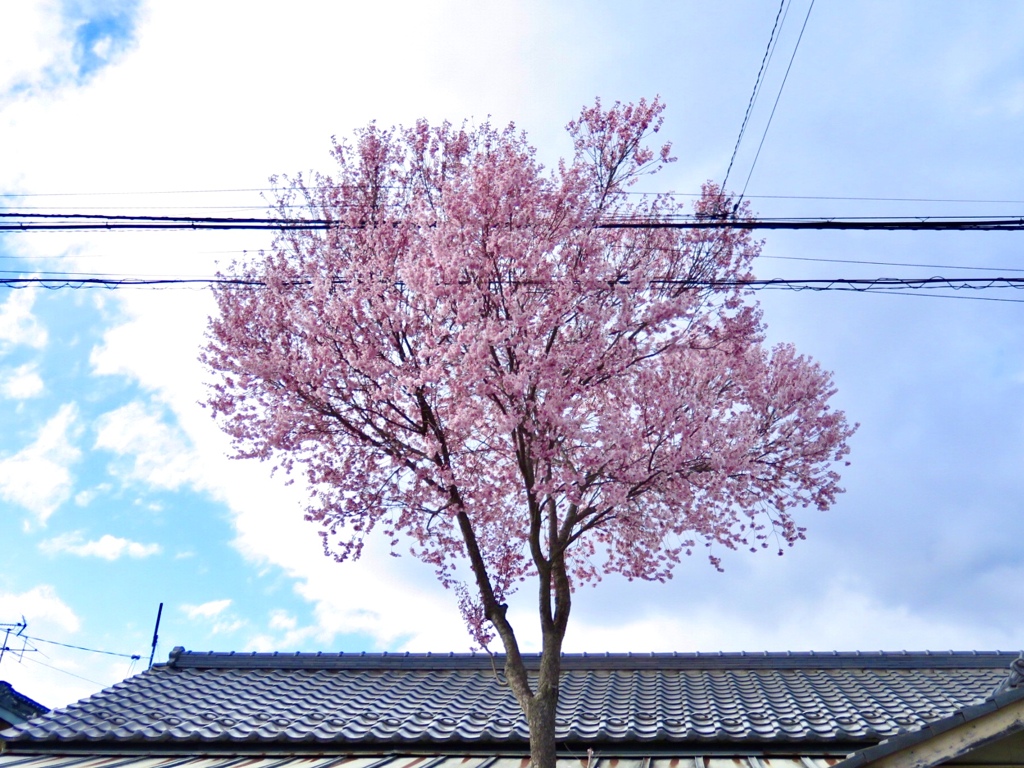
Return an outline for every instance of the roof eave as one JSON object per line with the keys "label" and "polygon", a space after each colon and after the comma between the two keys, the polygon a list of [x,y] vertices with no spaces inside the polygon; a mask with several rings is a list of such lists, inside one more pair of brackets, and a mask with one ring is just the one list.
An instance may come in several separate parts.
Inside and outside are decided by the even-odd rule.
{"label": "roof eave", "polygon": [[963,708],[952,715],[914,732],[903,734],[852,754],[833,768],[923,768],[958,758],[974,750],[1018,732],[1024,731],[1024,686],[998,693],[980,703]]}

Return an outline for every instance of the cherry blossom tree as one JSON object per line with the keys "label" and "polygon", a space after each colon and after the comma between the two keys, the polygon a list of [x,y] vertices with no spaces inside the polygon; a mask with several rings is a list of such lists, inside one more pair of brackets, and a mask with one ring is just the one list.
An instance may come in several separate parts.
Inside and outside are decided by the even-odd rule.
{"label": "cherry blossom tree", "polygon": [[[722,549],[775,547],[804,537],[792,514],[802,507],[829,508],[840,491],[836,470],[852,431],[842,412],[830,410],[831,376],[787,345],[765,348],[761,312],[743,285],[760,246],[742,226],[743,210],[714,229],[610,228],[608,222],[667,222],[685,211],[674,196],[626,194],[634,181],[672,161],[668,144],[655,151],[647,142],[661,125],[662,104],[642,101],[604,109],[599,102],[568,124],[576,154],[553,170],[542,168],[526,138],[512,127],[429,125],[384,130],[372,124],[333,148],[337,175],[282,180],[279,215],[293,219],[297,205],[327,227],[284,231],[259,263],[236,265],[230,274],[263,287],[220,286],[204,359],[217,376],[208,402],[239,454],[304,473],[314,494],[306,518],[320,525],[325,551],[340,561],[358,557],[365,538],[378,527],[396,548],[408,546],[455,591],[471,634],[481,646],[498,637],[505,651],[505,677],[528,719],[533,765],[553,768],[561,649],[576,588],[612,573],[631,579],[666,580],[682,557],[707,546],[714,566]],[[525,580],[536,588],[542,653],[538,672],[527,674],[506,599]],[[710,183],[694,207],[697,218],[712,218],[734,206]],[[471,576],[461,581],[459,566],[468,560]]]}

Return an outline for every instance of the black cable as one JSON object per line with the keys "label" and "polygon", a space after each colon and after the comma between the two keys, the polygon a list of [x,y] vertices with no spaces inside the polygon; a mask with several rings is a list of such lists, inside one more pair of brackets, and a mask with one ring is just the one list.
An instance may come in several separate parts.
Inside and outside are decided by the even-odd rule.
{"label": "black cable", "polygon": [[899,291],[867,291],[877,295],[898,296],[924,298],[952,299],[965,300],[985,301],[1011,303],[1024,303],[1024,299],[1019,299],[996,297],[961,295],[952,296],[945,294],[940,294]]}
{"label": "black cable", "polygon": [[809,257],[783,256],[766,255],[762,253],[757,257],[763,259],[788,260],[821,263],[839,263],[878,266],[892,266],[935,269],[960,269],[973,271],[1018,272],[1024,272],[1024,268],[988,267],[897,262],[847,259],[837,259]]}
{"label": "black cable", "polygon": [[[757,259],[796,261],[815,263],[834,263],[879,266],[904,267],[926,269],[943,269],[994,272],[1024,272],[1024,268],[1014,268],[1002,266],[979,266],[955,264],[942,264],[907,262],[899,262],[859,259],[850,259],[772,255],[763,253],[757,255]],[[54,261],[67,258],[76,260],[89,259],[116,258],[105,254],[96,254],[74,255],[62,254],[49,256],[45,255],[19,256],[0,254],[0,260],[6,259],[11,261],[32,260]],[[259,251],[248,249],[217,251],[197,251],[193,255],[224,255],[243,256],[258,255]],[[33,275],[50,275],[67,276],[67,272],[52,270],[32,270]],[[25,270],[0,270],[0,274],[23,275]],[[98,276],[111,276],[111,273],[88,273],[76,272],[75,275]],[[667,251],[672,249],[661,247],[656,247],[651,249]]]}
{"label": "black cable", "polygon": [[743,199],[748,185],[760,154],[785,85],[798,49],[808,22],[811,11],[814,5],[814,0],[811,1],[792,54],[763,134],[746,180],[734,206],[733,213],[737,210]]}
{"label": "black cable", "polygon": [[42,642],[67,648],[94,653],[139,660],[141,656],[137,654],[125,654],[88,648],[59,642],[36,637],[26,636],[29,639],[38,642]]}
{"label": "black cable", "polygon": [[[781,199],[837,201],[957,203],[1024,204],[1024,200],[1013,200],[961,198],[889,197],[816,195],[752,194],[743,196],[747,199]],[[272,192],[276,188],[267,187],[263,188],[214,189],[202,190],[165,190],[130,192],[71,192],[41,193],[0,193],[1,198],[64,197],[173,195],[184,194],[207,194],[231,192]],[[654,192],[626,191],[631,195],[664,195],[701,198],[703,193],[695,192]],[[211,208],[222,207],[258,207],[246,205],[247,206],[198,206]],[[298,204],[290,207],[304,207]]]}
{"label": "black cable", "polygon": [[36,659],[26,657],[25,660],[29,661],[54,670],[101,687],[103,687],[104,683],[90,679],[53,665],[42,662]]}
{"label": "black cable", "polygon": [[273,187],[262,187],[260,188],[236,188],[214,189],[172,190],[159,190],[124,192],[112,192],[108,191],[94,192],[67,192],[45,193],[0,193],[0,198],[43,197],[72,197],[95,196],[132,196],[155,195],[199,194],[254,192],[260,192],[273,191]]}
{"label": "black cable", "polygon": [[[980,290],[1004,288],[1024,289],[1024,277],[953,277],[936,276],[925,278],[832,278],[798,279],[775,278],[742,280],[699,280],[668,278],[645,281],[645,285],[654,289],[673,286],[711,289],[736,288],[751,290],[775,289],[801,291],[872,291],[939,288],[958,290]],[[202,286],[218,286],[246,288],[260,288],[267,284],[258,279],[219,277],[202,278],[82,277],[68,274],[60,277],[42,277],[0,278],[0,286],[14,288],[37,286],[45,288],[75,288],[98,287],[114,289],[134,287]],[[289,288],[312,284],[309,279],[286,282]],[[613,281],[621,285],[631,285],[629,280]],[[339,279],[334,284],[344,285],[347,281]]]}
{"label": "black cable", "polygon": [[781,0],[779,7],[754,85],[731,157],[721,187],[722,192],[725,192],[726,186],[753,108],[760,90],[762,79],[775,39],[783,9],[786,5],[787,0]]}
{"label": "black cable", "polygon": [[[1024,217],[1005,216],[917,217],[816,217],[798,218],[788,217],[736,220],[726,220],[680,215],[662,219],[626,219],[601,221],[593,226],[602,229],[718,229],[851,230],[870,231],[875,230],[944,231],[997,230],[1012,231],[1024,229]],[[152,216],[0,212],[0,231],[165,230],[259,230],[282,231],[323,230],[334,228],[360,228],[362,224],[342,225],[335,221],[324,219],[172,216]]]}

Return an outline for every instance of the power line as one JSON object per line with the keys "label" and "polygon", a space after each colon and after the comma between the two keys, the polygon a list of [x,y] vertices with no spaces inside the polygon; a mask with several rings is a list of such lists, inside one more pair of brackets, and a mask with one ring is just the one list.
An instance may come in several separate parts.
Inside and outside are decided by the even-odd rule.
{"label": "power line", "polygon": [[[980,204],[1009,204],[1024,205],[1024,200],[1012,200],[963,198],[893,197],[850,196],[760,194],[762,195],[745,195],[745,199],[774,199],[797,200],[834,201],[885,202],[955,203]],[[693,197],[702,197],[701,193],[668,193],[673,195]],[[639,194],[657,194],[655,193],[635,193]]]}
{"label": "power line", "polygon": [[[1024,216],[902,217],[780,217],[737,220],[682,215],[659,219],[610,219],[598,222],[595,229],[740,229],[897,231],[1015,231],[1024,229]],[[14,212],[0,212],[0,231],[165,230],[257,230],[282,231],[323,230],[337,228],[362,228],[363,224],[343,224],[327,219],[185,216],[141,216],[122,214],[91,214],[79,213],[61,214]]]}
{"label": "power line", "polygon": [[762,253],[757,258],[767,259],[810,262],[819,263],[838,263],[877,266],[891,266],[936,269],[960,269],[972,271],[1003,272],[1024,272],[1024,268],[988,267],[900,262],[848,259],[834,259],[828,258],[766,255]]}
{"label": "power line", "polygon": [[36,637],[26,636],[27,638],[36,642],[41,642],[66,648],[99,654],[107,655],[126,658],[134,660],[138,660],[142,657],[138,654],[126,654],[101,650],[84,647],[50,640]]}
{"label": "power line", "polygon": [[[889,202],[954,203],[977,204],[1024,204],[1024,200],[1015,199],[965,198],[900,197],[870,196],[812,195],[777,194],[751,194],[743,197],[751,200],[764,199],[835,201]],[[0,193],[0,199],[8,198],[65,197],[129,197],[133,196],[236,193],[243,192],[272,192],[276,189],[272,187],[255,188],[133,191],[115,192],[106,191],[98,192]],[[655,195],[700,198],[703,193],[698,192],[650,191],[628,191],[627,194],[644,196]],[[249,208],[258,206],[246,205],[242,206],[195,206],[201,208],[234,207]]]}
{"label": "power line", "polygon": [[[1024,277],[953,277],[935,276],[926,278],[833,278],[799,279],[776,278],[743,280],[721,280],[657,279],[646,281],[645,285],[652,288],[681,287],[708,289],[721,289],[736,288],[747,290],[836,291],[870,292],[931,289],[935,288],[957,290],[1024,289]],[[96,287],[109,289],[213,286],[245,288],[263,288],[267,283],[258,279],[219,277],[192,278],[90,277],[67,275],[51,277],[22,277],[0,278],[0,287],[18,288],[37,287],[49,289],[79,289]],[[290,288],[311,284],[311,280],[296,280],[286,283]],[[613,281],[622,285],[630,285],[629,280]],[[339,279],[332,282],[343,286],[347,281]]]}
{"label": "power line", "polygon": [[762,79],[770,54],[773,50],[776,32],[779,28],[780,18],[788,0],[781,0],[770,35],[754,85],[728,166],[720,189],[725,190],[735,160],[753,108],[760,90]]}
{"label": "power line", "polygon": [[734,213],[743,199],[748,185],[759,157],[773,118],[780,100],[781,96],[803,36],[812,9],[814,5],[814,0],[811,1],[785,73],[756,153],[743,187],[734,207]]}
{"label": "power line", "polygon": [[[1009,273],[1024,272],[1024,268],[1019,268],[1000,266],[983,266],[956,264],[944,264],[909,262],[899,262],[863,259],[851,259],[773,255],[762,253],[756,257],[760,259],[794,261],[814,263],[901,267],[925,269],[943,269]],[[0,254],[0,260],[21,261],[37,260],[46,261],[54,261],[62,259],[94,259],[117,258],[108,254],[96,253],[92,254],[21,255],[17,256]],[[189,252],[193,255],[216,255],[249,256],[258,255],[261,251],[254,249],[234,249],[232,250],[202,251]],[[68,272],[60,271],[32,270],[32,275],[51,275],[66,276]],[[75,272],[76,276],[102,276],[110,277],[113,273],[95,273]],[[0,274],[23,275],[25,270],[0,270]],[[657,250],[670,250],[665,247]]]}
{"label": "power line", "polygon": [[906,218],[897,217],[881,218],[769,218],[742,220],[697,219],[689,220],[647,221],[641,220],[597,223],[595,228],[620,229],[717,229],[728,228],[742,230],[819,230],[870,231],[1015,231],[1024,229],[1024,217],[978,217],[952,218],[928,217]]}
{"label": "power line", "polygon": [[[910,197],[819,195],[770,194],[747,194],[744,199],[769,199],[847,201],[896,202],[962,203],[979,204],[986,203],[999,204],[1024,204],[1024,200],[1015,199],[967,198],[963,197],[957,198]],[[210,194],[252,192],[272,192],[276,189],[272,187],[255,188],[175,190],[132,191],[114,192],[106,191],[98,192],[0,193],[0,199],[8,198],[67,197],[121,197],[196,194]],[[626,191],[631,195],[664,195],[699,198],[704,194],[699,192],[649,191]],[[198,206],[202,207],[220,207],[218,206]],[[248,205],[239,207],[254,207]]]}
{"label": "power line", "polygon": [[273,191],[274,187],[256,187],[252,188],[195,189],[187,190],[159,190],[137,191],[107,191],[85,192],[21,193],[0,193],[0,198],[47,197],[72,197],[95,196],[135,196],[158,195],[197,194],[210,194]]}
{"label": "power line", "polygon": [[910,292],[894,290],[895,291],[877,292],[871,292],[876,295],[899,296],[907,297],[949,299],[983,301],[1013,303],[1024,303],[1024,299],[1019,299],[1000,297],[979,296],[965,295],[955,295],[927,293],[923,293],[916,291]]}
{"label": "power line", "polygon": [[98,681],[90,679],[53,665],[31,658],[26,657],[26,660],[54,670],[70,676],[98,686],[103,687],[104,684]]}

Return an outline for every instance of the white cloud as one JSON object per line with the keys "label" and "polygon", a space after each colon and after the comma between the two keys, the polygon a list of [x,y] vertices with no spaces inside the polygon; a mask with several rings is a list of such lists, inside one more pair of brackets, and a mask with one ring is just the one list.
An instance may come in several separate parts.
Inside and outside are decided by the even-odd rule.
{"label": "white cloud", "polygon": [[74,497],[74,502],[77,506],[86,507],[101,494],[111,491],[113,486],[109,483],[101,483],[92,488],[83,490],[77,493]]}
{"label": "white cloud", "polygon": [[16,98],[25,94],[38,95],[41,90],[67,85],[78,85],[98,68],[109,63],[113,54],[124,48],[129,41],[134,0],[104,0],[100,3],[62,0],[23,0],[22,2],[5,4],[3,8],[3,22],[0,26],[0,97]]}
{"label": "white cloud", "polygon": [[46,330],[32,313],[36,293],[33,289],[12,290],[7,299],[0,307],[0,353],[8,345],[25,345],[35,348],[41,348],[46,345],[48,337]]}
{"label": "white cloud", "polygon": [[[489,9],[468,4],[444,4],[436,10],[414,2],[402,3],[402,13],[389,13],[391,49],[423,64],[411,70],[392,57],[375,79],[347,81],[345,98],[328,103],[316,97],[319,86],[293,96],[314,110],[305,121],[273,119],[254,128],[233,117],[199,128],[188,115],[166,106],[188,102],[190,115],[206,109],[225,115],[241,115],[240,107],[281,77],[278,67],[260,56],[233,60],[225,70],[220,29],[231,27],[245,39],[281,40],[302,29],[327,43],[332,16],[372,27],[384,18],[376,7],[340,10],[307,7],[286,18],[268,13],[238,14],[187,1],[153,4],[140,24],[130,66],[115,64],[84,88],[51,101],[17,105],[9,118],[16,130],[0,128],[0,135],[31,139],[5,176],[32,179],[33,190],[81,190],[123,193],[128,190],[260,187],[270,173],[293,171],[328,163],[329,137],[375,118],[386,124],[413,121],[424,113],[435,118],[494,114],[496,123],[515,117],[530,121],[523,104],[547,126],[547,107],[521,95],[536,92],[536,70],[521,70],[522,44],[529,31],[549,29],[543,4]],[[253,563],[282,566],[318,605],[317,637],[322,642],[347,629],[350,620],[385,643],[409,636],[409,626],[418,625],[423,644],[437,648],[466,647],[468,641],[452,597],[437,586],[426,567],[400,565],[401,576],[370,580],[364,575],[392,563],[386,552],[352,567],[336,565],[321,554],[315,530],[301,521],[302,490],[267,477],[267,465],[227,461],[225,439],[201,408],[203,370],[196,360],[207,316],[214,309],[207,292],[119,292],[112,299],[127,321],[107,331],[92,358],[94,373],[129,375],[170,408],[189,439],[163,424],[152,408],[137,403],[106,415],[99,424],[96,446],[119,453],[116,476],[171,489],[194,483],[230,501],[241,549]],[[229,238],[199,233],[140,234],[53,236],[44,249],[54,253],[58,241],[76,253],[104,253],[102,262],[77,259],[76,268],[126,273],[208,274],[212,269],[210,251],[266,247],[266,237],[234,232]],[[487,104],[460,101],[449,86],[456,73],[469,78],[467,92],[480,93],[480,84],[500,82]],[[118,114],[117,124],[82,121],[71,145],[56,127],[69,116],[87,114]],[[193,57],[174,73],[165,66],[183,33],[193,41]],[[335,67],[357,67],[373,46],[343,51]],[[216,162],[193,162],[196,143],[218,147]],[[146,152],[146,135],[175,136],[161,153]],[[537,45],[530,60],[561,58],[566,48]],[[338,595],[337,580],[356,577],[367,588]],[[500,25],[507,32],[501,40],[484,42],[475,32]],[[99,161],[104,152],[116,157],[143,156],[141,163]],[[127,197],[105,197],[102,204],[150,204]],[[143,99],[130,111],[123,108],[126,91]],[[591,54],[581,45],[570,58],[577,63]],[[482,65],[468,70],[456,50]],[[198,31],[193,20],[200,10],[208,20]],[[571,109],[555,121],[558,134]],[[201,461],[191,458],[190,444],[200,451]],[[287,129],[289,140],[285,146],[276,139]],[[239,85],[225,92],[224,77]],[[23,238],[33,249],[41,241]]]}
{"label": "white cloud", "polygon": [[271,612],[269,626],[271,629],[286,630],[293,630],[297,625],[297,619],[286,611],[278,609]]}
{"label": "white cloud", "polygon": [[264,652],[290,650],[304,650],[318,646],[325,641],[326,636],[322,627],[317,625],[299,627],[296,617],[284,609],[276,609],[270,612],[268,627],[274,634],[268,633],[250,634],[244,647],[246,651]]}
{"label": "white cloud", "polygon": [[237,631],[248,625],[244,619],[232,618],[221,621],[215,622],[211,630],[211,635],[224,634],[229,634]]}
{"label": "white cloud", "polygon": [[34,513],[39,523],[44,525],[57,508],[69,498],[73,483],[69,466],[80,458],[80,450],[71,443],[70,438],[78,433],[76,405],[70,403],[62,406],[57,413],[40,430],[34,442],[14,455],[0,461],[0,497],[24,507]]}
{"label": "white cloud", "polygon": [[[26,654],[19,664],[17,655],[5,655],[2,676],[18,690],[49,707],[63,706],[95,692],[98,688],[90,681],[99,679],[110,685],[123,677],[124,667],[122,660],[114,661],[108,657],[96,658],[93,653],[87,658],[75,653],[66,654],[53,647],[39,646],[47,649],[46,667],[34,662],[41,659],[39,654]],[[75,611],[59,597],[56,589],[52,585],[41,584],[21,592],[0,592],[0,614],[8,623],[24,616],[28,624],[26,634],[60,642],[91,645],[81,634],[83,623]],[[19,648],[16,638],[11,637],[8,644],[13,648]]]}
{"label": "white cloud", "polygon": [[[441,11],[423,4],[394,15],[397,28],[387,42],[409,57],[381,55],[373,77],[340,83],[343,98],[317,99],[324,84],[315,77],[291,84],[292,103],[305,105],[304,120],[295,122],[285,109],[254,123],[245,123],[246,105],[273,85],[282,70],[270,58],[252,59],[244,49],[225,57],[223,29],[231,28],[241,40],[310,40],[294,30],[310,31],[320,42],[306,43],[309,52],[331,48],[323,43],[337,25],[328,21],[311,26],[302,3],[287,19],[259,11],[244,15],[187,1],[153,4],[152,17],[131,67],[110,67],[102,80],[58,100],[16,106],[0,129],[5,144],[20,148],[3,172],[9,187],[31,177],[33,192],[199,189],[261,185],[269,172],[298,170],[326,159],[326,138],[376,116],[385,124],[422,115],[495,114],[496,124],[515,114],[532,131],[554,121],[553,136],[578,104],[626,84],[623,96],[658,92],[652,77],[575,81],[565,76],[566,69],[587,70],[588,55],[597,58],[609,46],[563,48],[594,37],[578,34],[579,17],[566,27],[578,31],[549,46],[536,36],[524,42],[519,23],[495,45],[493,37],[471,33],[497,27],[486,4],[444,3]],[[128,421],[132,414],[161,421],[151,408],[120,412],[118,424],[108,423],[109,448],[127,457],[119,475],[167,487],[200,482],[230,501],[239,548],[253,564],[281,566],[300,586],[300,594],[315,604],[320,643],[347,631],[368,632],[378,643],[447,650],[467,646],[452,596],[436,585],[427,567],[369,552],[362,563],[337,565],[322,557],[313,528],[301,522],[302,493],[265,477],[267,466],[225,461],[223,440],[212,434],[210,416],[199,408],[201,371],[195,360],[210,303],[207,293],[119,291],[109,295],[108,305],[125,310],[126,324],[108,332],[94,359],[97,372],[129,375],[171,408],[189,441],[167,425],[149,423],[150,432]],[[633,649],[656,637],[661,647],[791,647],[824,625],[810,608],[781,630],[701,608],[686,624],[676,619],[678,591],[667,591],[658,614],[617,625],[581,620],[571,629],[576,647]],[[250,247],[241,234],[170,233],[164,236],[124,233],[75,238],[78,253],[103,251],[103,262],[78,259],[73,264],[115,273],[209,273],[212,259],[200,252]],[[0,56],[41,69],[55,46],[34,41],[49,34],[44,13],[0,28]],[[540,100],[522,61],[538,62],[557,56],[565,61]],[[712,144],[681,163],[701,165],[688,175],[696,180],[721,173],[723,147]],[[902,621],[897,608],[870,606],[858,642],[882,646],[883,640],[865,639],[876,619],[893,628]],[[372,52],[355,46],[336,54],[333,71],[350,69]],[[117,208],[165,199],[121,196],[74,201]],[[862,329],[858,323],[824,322],[812,324],[828,331],[822,350],[841,349],[836,328]],[[500,11],[534,19],[536,29],[555,28],[529,3]],[[50,240],[32,237],[33,256],[60,251]],[[145,441],[169,439],[171,467]],[[884,507],[858,501],[852,485],[847,508],[855,512]],[[175,450],[194,444],[202,461],[177,460]],[[186,62],[172,55],[184,37],[195,43]],[[787,175],[780,178],[792,187],[832,183]],[[356,11],[364,26],[374,25],[374,5]],[[29,323],[16,326],[29,338],[42,329]],[[572,91],[569,109],[550,94]],[[670,122],[678,124],[680,101],[671,101]],[[854,526],[885,530],[874,517]],[[465,16],[466,25],[447,24],[454,13]],[[914,474],[892,460],[913,487]],[[787,295],[795,315],[806,307]],[[915,638],[942,627],[918,627]],[[199,11],[209,23],[193,28]],[[96,115],[115,115],[117,120],[86,119]],[[847,184],[869,182],[855,173]],[[484,95],[459,101],[459,92]],[[353,13],[315,8],[316,14]],[[197,123],[195,113],[217,118]],[[906,644],[893,634],[885,642]],[[430,80],[431,69],[447,75]],[[873,372],[885,366],[860,365]]]}
{"label": "white cloud", "polygon": [[44,541],[40,544],[40,549],[49,554],[67,553],[85,557],[97,557],[110,561],[116,560],[124,556],[139,559],[159,554],[163,550],[158,543],[144,544],[107,534],[94,541],[85,541],[80,532],[64,534]]}
{"label": "white cloud", "polygon": [[140,402],[135,401],[100,416],[96,421],[97,436],[95,446],[132,459],[128,464],[114,463],[110,473],[123,479],[142,482],[155,487],[174,490],[188,483],[196,483],[201,476],[196,457],[187,444],[183,434],[163,421],[159,413]]}
{"label": "white cloud", "polygon": [[110,37],[104,37],[93,45],[91,49],[92,53],[97,57],[105,60],[109,58],[111,52],[113,41]]}
{"label": "white cloud", "polygon": [[207,602],[199,605],[184,604],[180,607],[186,614],[189,619],[195,620],[201,618],[212,618],[218,616],[226,610],[232,603],[232,599],[222,599]]}
{"label": "white cloud", "polygon": [[35,397],[43,392],[44,384],[37,372],[37,365],[33,363],[27,363],[14,369],[0,380],[0,391],[6,398],[20,400]]}
{"label": "white cloud", "polygon": [[[569,652],[599,649],[606,651],[691,651],[790,650],[794,651],[968,648],[991,650],[1018,647],[1020,627],[1002,632],[953,619],[931,618],[904,605],[884,603],[856,589],[836,584],[818,595],[789,595],[772,622],[766,622],[764,616],[744,617],[743,613],[709,600],[697,601],[678,612],[653,611],[647,616],[625,621],[606,611],[603,618],[575,616],[566,638],[565,650]],[[1002,641],[994,640],[1001,633]]]}
{"label": "white cloud", "polygon": [[53,65],[56,53],[64,53],[70,57],[70,43],[61,41],[62,26],[59,4],[52,0],[48,2],[20,2],[4,4],[3,13],[3,22],[0,26],[0,92],[6,91],[14,86],[31,82],[37,79],[45,68]]}
{"label": "white cloud", "polygon": [[198,605],[184,604],[179,607],[191,621],[210,620],[209,635],[230,634],[236,632],[249,624],[247,620],[227,612],[232,603],[232,599],[220,599],[206,602]]}
{"label": "white cloud", "polygon": [[13,617],[24,617],[36,633],[41,634],[55,630],[66,632],[78,632],[81,622],[72,609],[58,597],[52,585],[38,585],[22,593],[0,592],[0,616]]}

